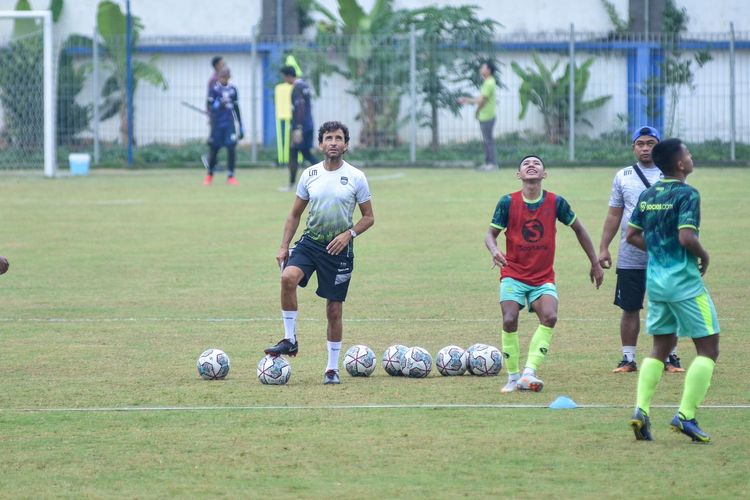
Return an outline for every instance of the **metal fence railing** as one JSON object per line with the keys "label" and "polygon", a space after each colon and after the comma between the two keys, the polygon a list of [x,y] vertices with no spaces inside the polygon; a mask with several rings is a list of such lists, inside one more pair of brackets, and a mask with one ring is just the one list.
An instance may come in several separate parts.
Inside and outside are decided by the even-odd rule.
{"label": "metal fence railing", "polygon": [[[680,136],[710,161],[750,161],[750,33],[708,33],[679,38],[656,34],[650,36],[576,32],[572,26],[569,34],[504,34],[489,42],[464,41],[457,43],[406,34],[374,37],[262,38],[141,38],[133,51],[134,85],[129,93],[123,86],[122,47],[58,43],[57,76],[58,147],[62,158],[68,151],[91,151],[102,164],[123,164],[129,140],[138,163],[196,163],[208,136],[207,118],[193,108],[204,108],[211,56],[223,55],[232,71],[232,83],[237,86],[247,136],[240,144],[239,163],[270,162],[277,158],[274,91],[285,56],[292,53],[314,88],[313,113],[315,124],[335,119],[350,125],[353,151],[369,163],[479,163],[480,134],[473,107],[457,105],[456,96],[478,94],[480,61],[491,59],[499,66],[494,134],[501,163],[533,150],[555,161],[597,164],[631,160],[628,131],[645,124],[657,126],[664,136]],[[133,109],[132,137],[128,137],[126,105],[130,101]],[[8,128],[0,108],[0,135]],[[155,71],[163,77],[164,85],[156,84]]]}

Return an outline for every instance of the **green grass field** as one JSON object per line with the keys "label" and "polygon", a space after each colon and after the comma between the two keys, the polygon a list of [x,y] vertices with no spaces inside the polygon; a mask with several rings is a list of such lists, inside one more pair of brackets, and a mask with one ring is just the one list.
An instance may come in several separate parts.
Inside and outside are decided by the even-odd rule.
{"label": "green grass field", "polygon": [[[615,273],[608,270],[602,290],[595,290],[588,280],[588,263],[571,230],[559,225],[556,266],[561,302],[552,348],[540,373],[546,384],[542,393],[500,395],[506,377],[442,377],[435,371],[426,379],[392,378],[379,365],[373,377],[357,380],[343,373],[341,386],[321,386],[325,358],[325,304],[310,289],[300,290],[300,355],[292,360],[293,374],[288,386],[261,386],[254,373],[264,347],[282,337],[276,252],[293,195],[276,191],[287,175],[281,170],[240,170],[238,187],[201,185],[201,171],[94,171],[90,177],[49,180],[26,174],[0,174],[0,252],[11,260],[10,272],[0,278],[0,355],[3,367],[0,396],[0,497],[250,497],[308,498],[377,497],[445,498],[487,496],[587,498],[742,497],[750,490],[750,394],[744,379],[750,345],[746,340],[749,248],[747,244],[749,170],[701,168],[688,180],[702,192],[702,241],[712,256],[706,282],[720,314],[722,352],[705,405],[697,417],[715,441],[709,446],[693,445],[667,428],[680,396],[684,375],[665,374],[655,397],[652,419],[657,442],[635,442],[627,424],[635,397],[636,375],[609,373],[619,359],[619,312],[612,304]],[[445,344],[500,343],[497,270],[492,270],[482,241],[498,197],[520,187],[512,169],[486,175],[467,170],[369,169],[376,225],[356,241],[356,272],[344,310],[344,347],[363,342],[380,355],[390,344],[421,345],[435,355]],[[544,187],[566,196],[598,246],[614,169],[552,169]],[[221,347],[231,356],[232,370],[226,381],[208,382],[198,378],[194,360],[206,347]],[[537,321],[525,312],[519,321],[523,359]],[[583,408],[553,411],[545,407],[559,395],[571,396]],[[684,366],[694,358],[692,344],[679,344]],[[643,335],[638,359],[648,352],[651,340]]]}

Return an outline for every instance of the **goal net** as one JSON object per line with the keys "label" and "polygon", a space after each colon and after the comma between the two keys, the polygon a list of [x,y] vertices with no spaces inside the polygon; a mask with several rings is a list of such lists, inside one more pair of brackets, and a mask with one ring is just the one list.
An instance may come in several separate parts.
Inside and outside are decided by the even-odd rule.
{"label": "goal net", "polygon": [[46,11],[0,11],[0,170],[23,169],[37,169],[46,176],[55,176],[57,172],[55,150],[52,56],[51,12]]}

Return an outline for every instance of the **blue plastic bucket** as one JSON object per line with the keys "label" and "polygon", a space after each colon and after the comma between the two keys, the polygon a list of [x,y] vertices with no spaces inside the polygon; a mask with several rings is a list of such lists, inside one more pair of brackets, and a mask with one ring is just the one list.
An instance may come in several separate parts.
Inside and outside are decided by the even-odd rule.
{"label": "blue plastic bucket", "polygon": [[70,175],[88,175],[91,160],[91,156],[85,153],[81,154],[77,153],[69,154]]}

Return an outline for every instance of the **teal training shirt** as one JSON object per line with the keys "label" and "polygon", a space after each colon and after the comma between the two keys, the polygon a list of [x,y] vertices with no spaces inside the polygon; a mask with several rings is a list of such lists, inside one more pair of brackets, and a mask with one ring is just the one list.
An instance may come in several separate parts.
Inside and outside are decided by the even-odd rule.
{"label": "teal training shirt", "polygon": [[[500,198],[496,206],[490,225],[493,227],[502,231],[508,227],[509,214],[511,202],[511,194],[506,194]],[[556,195],[556,217],[562,223],[569,226],[575,221],[576,216],[569,204],[561,195]],[[528,208],[533,211],[538,209],[542,204],[547,194],[547,190],[543,190],[541,196],[536,200],[524,200]]]}
{"label": "teal training shirt", "polygon": [[679,242],[679,229],[690,228],[698,233],[700,225],[700,196],[698,191],[693,187],[675,179],[663,179],[641,194],[632,214],[629,225],[642,230],[646,244],[648,256],[647,279],[647,290],[650,301],[676,302],[693,298],[703,293],[705,288],[698,266],[698,259],[686,250]]}

